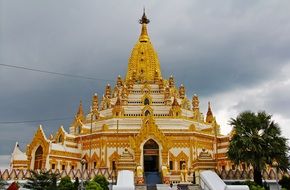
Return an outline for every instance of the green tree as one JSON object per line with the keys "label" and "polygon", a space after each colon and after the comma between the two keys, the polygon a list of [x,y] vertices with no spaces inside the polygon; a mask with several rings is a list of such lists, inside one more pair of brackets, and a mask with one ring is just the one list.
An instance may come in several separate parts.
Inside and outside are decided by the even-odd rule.
{"label": "green tree", "polygon": [[105,176],[101,175],[96,175],[93,180],[94,181],[98,183],[99,185],[100,183],[100,185],[103,189],[104,190],[109,190],[109,186],[108,188],[109,183]]}
{"label": "green tree", "polygon": [[33,190],[56,190],[57,188],[56,183],[57,175],[52,173],[49,171],[40,171],[38,174],[36,171],[32,171],[31,169],[31,177],[26,180],[28,181],[24,184],[24,188],[27,188]]}
{"label": "green tree", "polygon": [[73,190],[78,190],[78,188],[80,184],[79,182],[79,178],[77,176],[75,179],[74,186]]}
{"label": "green tree", "polygon": [[287,154],[289,150],[289,146],[287,144],[287,139],[281,136],[281,132],[278,124],[271,120],[271,115],[269,115],[264,112],[259,112],[256,114],[250,111],[246,111],[241,113],[234,119],[233,118],[229,121],[231,126],[232,124],[234,133],[230,142],[229,148],[227,154],[229,158],[236,164],[244,163],[251,164],[254,170],[254,180],[257,184],[262,186],[262,176],[261,171],[265,168],[266,164],[271,165],[274,159],[279,163],[278,167],[283,170],[289,169],[289,162]]}
{"label": "green tree", "polygon": [[62,178],[61,179],[61,180],[58,186],[58,189],[61,190],[72,190],[74,189],[74,185],[71,180],[69,176],[67,176]]}
{"label": "green tree", "polygon": [[86,184],[85,188],[86,186],[86,190],[103,190],[103,187],[102,189],[101,185],[94,181],[90,181]]}

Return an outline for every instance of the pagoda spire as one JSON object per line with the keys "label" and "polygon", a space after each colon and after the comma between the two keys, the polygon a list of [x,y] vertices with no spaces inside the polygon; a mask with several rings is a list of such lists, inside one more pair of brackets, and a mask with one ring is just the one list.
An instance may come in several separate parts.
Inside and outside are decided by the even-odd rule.
{"label": "pagoda spire", "polygon": [[83,109],[82,101],[80,101],[80,102],[77,113],[76,113],[75,117],[75,121],[79,121],[83,122],[85,119],[85,115]]}
{"label": "pagoda spire", "polygon": [[78,108],[77,115],[78,116],[83,117],[84,115],[82,103],[82,102],[81,100]]}
{"label": "pagoda spire", "polygon": [[83,109],[82,102],[81,100],[76,114],[75,115],[72,125],[72,126],[76,127],[80,125],[83,125],[83,123],[85,120],[85,115]]}
{"label": "pagoda spire", "polygon": [[150,40],[148,35],[147,28],[147,23],[148,25],[150,21],[147,17],[145,11],[145,7],[143,10],[143,14],[141,18],[140,20],[139,18],[139,23],[142,24],[141,35],[140,33],[139,41],[142,42],[148,42]]}
{"label": "pagoda spire", "polygon": [[147,17],[144,9],[142,17],[138,20],[141,25],[141,32],[139,38],[137,42],[132,50],[131,55],[129,59],[128,68],[126,76],[126,84],[128,84],[130,80],[133,84],[136,83],[140,84],[149,83],[159,83],[159,80],[162,79],[161,71],[158,56],[155,50],[154,49],[149,37],[147,30],[147,25],[150,21]]}
{"label": "pagoda spire", "polygon": [[214,119],[213,114],[211,109],[211,105],[209,101],[208,104],[208,109],[206,118],[206,122],[208,123],[212,123]]}

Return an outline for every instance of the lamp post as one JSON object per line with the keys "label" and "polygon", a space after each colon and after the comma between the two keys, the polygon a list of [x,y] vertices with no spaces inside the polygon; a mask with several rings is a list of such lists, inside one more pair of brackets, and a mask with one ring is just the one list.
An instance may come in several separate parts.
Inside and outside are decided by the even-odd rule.
{"label": "lamp post", "polygon": [[276,179],[277,189],[280,190],[280,187],[278,181],[278,165],[279,165],[277,161],[275,160],[277,159],[273,159],[272,164],[272,165],[274,168],[276,175],[275,174]]}
{"label": "lamp post", "polygon": [[86,160],[85,159],[81,159],[81,181],[80,185],[78,189],[81,190],[85,190],[83,184],[83,168],[85,163],[86,165]]}

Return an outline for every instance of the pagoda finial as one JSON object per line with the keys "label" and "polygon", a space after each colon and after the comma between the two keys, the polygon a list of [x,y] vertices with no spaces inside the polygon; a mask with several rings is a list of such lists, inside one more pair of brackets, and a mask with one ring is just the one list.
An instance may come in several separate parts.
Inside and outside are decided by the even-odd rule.
{"label": "pagoda finial", "polygon": [[140,20],[139,18],[139,23],[142,24],[147,24],[151,21],[148,19],[147,18],[147,17],[145,13],[145,6],[143,9],[143,14],[141,18]]}
{"label": "pagoda finial", "polygon": [[84,111],[83,110],[82,102],[81,100],[76,114],[74,120],[73,125],[75,125],[79,123],[84,121],[85,119]]}
{"label": "pagoda finial", "polygon": [[214,118],[213,115],[211,108],[211,105],[209,101],[208,104],[208,109],[206,118],[206,122],[208,123],[212,123]]}
{"label": "pagoda finial", "polygon": [[84,115],[83,110],[82,103],[81,99],[80,102],[78,109],[77,115]]}
{"label": "pagoda finial", "polygon": [[141,34],[139,38],[139,41],[142,42],[148,42],[149,40],[149,38],[147,30],[147,25],[150,21],[151,20],[147,19],[147,17],[145,13],[145,8],[144,8],[142,17],[141,18],[140,20],[139,18],[139,23],[142,24]]}
{"label": "pagoda finial", "polygon": [[92,98],[92,105],[91,106],[92,110],[91,110],[94,114],[98,112],[98,97],[97,93],[95,93]]}

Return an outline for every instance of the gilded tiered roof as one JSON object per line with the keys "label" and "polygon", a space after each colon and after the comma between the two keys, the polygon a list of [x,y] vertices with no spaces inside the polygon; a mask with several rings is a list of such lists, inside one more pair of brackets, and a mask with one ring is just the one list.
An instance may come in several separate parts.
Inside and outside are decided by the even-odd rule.
{"label": "gilded tiered roof", "polygon": [[129,59],[128,69],[126,79],[126,81],[133,80],[134,82],[136,81],[140,83],[146,83],[144,82],[153,83],[154,81],[154,77],[162,78],[161,74],[160,65],[159,61],[158,56],[150,40],[147,30],[147,25],[149,22],[144,12],[142,17],[139,22],[142,26],[141,33],[138,41],[135,45],[132,51],[131,55]]}

